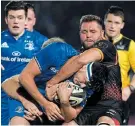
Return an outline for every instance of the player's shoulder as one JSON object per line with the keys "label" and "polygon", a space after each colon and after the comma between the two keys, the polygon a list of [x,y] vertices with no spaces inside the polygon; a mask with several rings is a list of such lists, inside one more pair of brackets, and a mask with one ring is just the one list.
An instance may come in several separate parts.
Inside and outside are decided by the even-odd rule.
{"label": "player's shoulder", "polygon": [[107,40],[100,40],[96,42],[93,46],[94,48],[98,47],[96,48],[106,48],[112,46],[113,47],[115,45],[111,44],[113,43]]}
{"label": "player's shoulder", "polygon": [[3,37],[6,36],[4,37],[9,36],[9,31],[7,30],[5,30],[1,32],[1,36]]}
{"label": "player's shoulder", "polygon": [[36,37],[40,38],[48,40],[46,39],[48,39],[47,36],[46,36],[42,34],[38,31],[37,30],[33,30],[33,33]]}
{"label": "player's shoulder", "polygon": [[130,42],[134,40],[128,37],[123,35],[122,38],[123,39],[128,42]]}

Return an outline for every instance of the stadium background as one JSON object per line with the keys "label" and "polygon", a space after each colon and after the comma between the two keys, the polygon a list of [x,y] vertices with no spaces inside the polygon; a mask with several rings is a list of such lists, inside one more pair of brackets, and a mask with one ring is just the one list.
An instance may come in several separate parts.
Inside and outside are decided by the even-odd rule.
{"label": "stadium background", "polygon": [[[104,15],[107,10],[111,5],[115,5],[120,6],[124,9],[125,15],[125,26],[122,32],[126,36],[135,40],[135,1],[58,1],[37,1],[29,1],[29,2],[34,4],[35,6],[37,21],[35,28],[35,29],[39,31],[50,38],[51,37],[58,36],[63,38],[70,44],[77,49],[81,48],[80,47],[79,32],[79,21],[82,15],[89,14],[94,14],[99,16],[104,19]],[[5,30],[7,27],[4,20],[4,8],[8,1],[1,1],[1,31]],[[135,120],[135,94],[133,94],[129,99],[131,111],[131,115],[133,119],[131,121]]]}

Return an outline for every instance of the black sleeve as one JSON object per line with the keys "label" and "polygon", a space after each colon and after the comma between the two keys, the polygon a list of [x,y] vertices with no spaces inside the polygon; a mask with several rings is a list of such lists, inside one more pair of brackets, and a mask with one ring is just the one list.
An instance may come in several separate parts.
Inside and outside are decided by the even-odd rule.
{"label": "black sleeve", "polygon": [[93,45],[93,48],[97,48],[98,49],[102,52],[103,56],[102,62],[109,62],[116,63],[117,61],[117,52],[114,45],[110,42],[106,40],[102,40],[97,42]]}

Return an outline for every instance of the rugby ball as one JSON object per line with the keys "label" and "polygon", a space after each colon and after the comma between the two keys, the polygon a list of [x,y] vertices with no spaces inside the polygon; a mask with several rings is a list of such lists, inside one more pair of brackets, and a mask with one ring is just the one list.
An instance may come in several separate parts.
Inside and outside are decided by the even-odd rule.
{"label": "rugby ball", "polygon": [[[85,98],[86,100],[86,91],[84,89],[77,85],[71,82],[69,83],[72,84],[74,88],[70,97],[69,100],[71,106],[76,106],[80,104]],[[59,105],[60,103],[60,101],[58,96],[56,95],[54,98],[54,102],[58,103]],[[68,88],[70,88],[69,86]]]}

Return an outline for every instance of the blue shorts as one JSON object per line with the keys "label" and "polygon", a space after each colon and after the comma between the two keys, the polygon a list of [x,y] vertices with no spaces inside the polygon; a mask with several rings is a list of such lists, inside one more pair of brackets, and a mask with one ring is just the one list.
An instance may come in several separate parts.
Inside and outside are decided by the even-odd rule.
{"label": "blue shorts", "polygon": [[8,100],[9,98],[7,94],[1,89],[1,125],[8,125],[9,123],[9,107]]}
{"label": "blue shorts", "polygon": [[10,98],[9,101],[9,113],[10,119],[16,116],[18,116],[23,117],[24,115],[24,108],[21,102],[17,100]]}
{"label": "blue shorts", "polygon": [[[22,103],[19,101],[12,98],[9,98],[9,115],[10,119],[16,116],[22,117],[26,114],[24,112],[25,108],[24,108]],[[25,89],[21,87],[19,91],[21,95],[22,95],[28,100],[35,104],[40,111],[44,112],[45,111],[43,107],[42,107],[28,94]]]}

